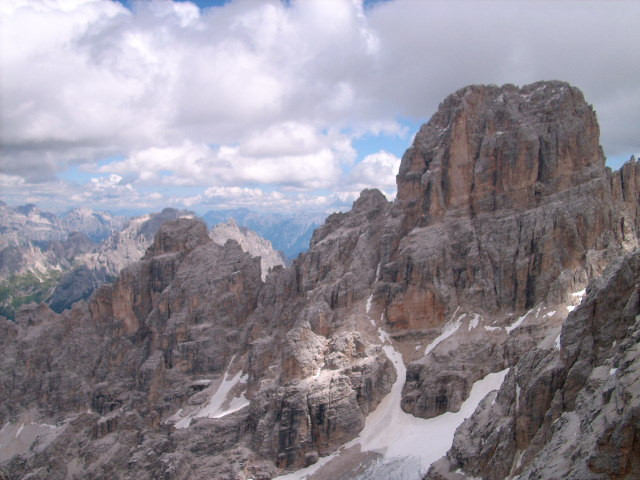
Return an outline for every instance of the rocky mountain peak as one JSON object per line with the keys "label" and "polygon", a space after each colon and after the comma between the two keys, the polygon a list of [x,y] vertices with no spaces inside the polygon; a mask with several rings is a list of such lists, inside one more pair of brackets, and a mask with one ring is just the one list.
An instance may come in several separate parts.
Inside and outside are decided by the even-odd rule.
{"label": "rocky mountain peak", "polygon": [[206,243],[210,241],[206,225],[200,220],[189,218],[179,218],[167,221],[161,225],[154,238],[154,242],[149,248],[143,258],[147,259],[152,257],[169,253],[182,252],[188,253],[198,246]]}
{"label": "rocky mountain peak", "polygon": [[274,249],[271,243],[256,233],[244,227],[238,225],[234,219],[230,219],[225,222],[218,224],[212,228],[209,235],[214,242],[220,245],[224,245],[227,241],[232,240],[238,243],[240,247],[244,251],[255,257],[260,257],[261,261],[261,276],[264,281],[270,270],[279,265],[285,265],[286,262],[282,254]]}
{"label": "rocky mountain peak", "polygon": [[357,200],[353,203],[352,210],[357,212],[367,210],[378,210],[387,206],[388,202],[385,196],[377,189],[364,189],[361,193]]}
{"label": "rocky mountain peak", "polygon": [[594,110],[585,101],[581,91],[564,82],[546,81],[520,87],[506,85],[501,87],[473,85],[462,89],[447,97],[428,123],[420,129],[412,146],[403,157],[397,178],[399,206],[409,211],[410,222],[425,225],[436,221],[447,215],[474,215],[506,208],[527,208],[537,205],[549,196],[602,175],[604,168],[604,157],[599,144],[599,129]]}

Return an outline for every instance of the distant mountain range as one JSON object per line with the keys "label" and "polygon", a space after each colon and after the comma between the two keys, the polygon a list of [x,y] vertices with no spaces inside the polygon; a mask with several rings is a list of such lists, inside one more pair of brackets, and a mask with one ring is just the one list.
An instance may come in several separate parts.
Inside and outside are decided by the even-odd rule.
{"label": "distant mountain range", "polygon": [[288,214],[257,212],[242,208],[237,209],[217,210],[208,211],[202,217],[209,228],[232,219],[240,226],[250,229],[271,242],[274,248],[282,252],[288,260],[293,260],[301,253],[308,250],[313,231],[324,222],[327,214],[320,212],[300,212]]}
{"label": "distant mountain range", "polygon": [[[21,305],[33,302],[45,302],[57,313],[69,308],[77,301],[87,299],[98,286],[111,281],[128,265],[141,259],[159,228],[165,221],[182,217],[195,218],[192,211],[167,208],[158,213],[152,213],[128,219],[105,212],[96,212],[88,208],[76,208],[59,216],[42,210],[32,204],[14,207],[0,201],[0,314],[12,319]],[[303,222],[301,217],[289,217],[274,215],[263,216],[247,210],[208,212],[208,226],[216,226],[211,233],[213,240],[223,245],[229,238],[237,241],[246,252],[262,258],[263,278],[273,266],[287,263],[284,257],[273,248],[269,241],[247,228],[246,224],[258,226],[261,232],[272,233],[288,255],[304,250],[308,245],[314,223]]]}

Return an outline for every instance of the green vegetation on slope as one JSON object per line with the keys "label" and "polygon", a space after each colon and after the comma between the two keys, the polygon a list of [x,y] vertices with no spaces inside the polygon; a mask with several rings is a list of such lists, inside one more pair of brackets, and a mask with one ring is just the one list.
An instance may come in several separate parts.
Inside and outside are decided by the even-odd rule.
{"label": "green vegetation on slope", "polygon": [[20,306],[34,302],[39,303],[45,301],[51,294],[61,278],[62,272],[56,270],[52,270],[44,274],[37,276],[31,272],[18,275],[13,275],[7,279],[0,280],[0,316],[4,316],[12,320],[15,319],[15,315]]}

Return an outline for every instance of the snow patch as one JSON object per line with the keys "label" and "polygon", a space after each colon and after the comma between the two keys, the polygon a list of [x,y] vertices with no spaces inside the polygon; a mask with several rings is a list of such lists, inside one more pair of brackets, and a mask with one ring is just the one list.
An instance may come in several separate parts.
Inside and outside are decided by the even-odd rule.
{"label": "snow patch", "polygon": [[367,300],[366,305],[366,313],[369,314],[370,310],[372,304],[373,294],[370,294],[370,295]]}
{"label": "snow patch", "polygon": [[558,350],[562,349],[561,348],[561,334],[558,334],[558,335],[555,340],[554,345],[554,347]]}
{"label": "snow patch", "polygon": [[209,379],[200,379],[193,382],[193,385],[204,386],[202,385],[207,386],[211,384],[211,380]]}
{"label": "snow patch", "polygon": [[[458,330],[462,322],[462,318],[466,315],[464,314],[458,317],[455,321],[451,320],[445,325],[443,330],[441,334],[437,337],[426,347],[424,355],[428,355],[437,345],[451,336]],[[454,318],[458,310],[458,309],[454,313]]]}
{"label": "snow patch", "polygon": [[211,398],[208,404],[199,412],[194,416],[197,418],[205,417],[212,418],[220,418],[241,409],[250,403],[243,393],[238,396],[233,397],[225,409],[223,407],[227,401],[229,392],[239,383],[246,383],[248,379],[248,374],[243,375],[240,370],[237,374],[230,378],[229,374]]}
{"label": "snow patch", "polygon": [[248,382],[248,374],[243,375],[241,370],[232,376],[230,373],[225,373],[223,380],[211,397],[206,405],[197,411],[177,420],[181,415],[182,408],[168,420],[172,421],[176,420],[175,428],[181,429],[190,427],[192,419],[197,418],[220,418],[235,412],[250,404],[243,392],[239,395],[229,398],[231,391],[239,384]]}
{"label": "snow patch", "polygon": [[573,312],[571,311],[575,310],[576,306],[574,306],[570,305],[566,307],[568,311],[569,312]]}
{"label": "snow patch", "polygon": [[[508,334],[510,334],[513,330],[517,328],[523,323],[526,318],[526,317],[534,310],[532,309],[530,310],[520,317],[513,323],[505,328]],[[539,313],[539,308],[538,311]]]}
{"label": "snow patch", "polygon": [[512,473],[519,468],[520,468],[525,451],[523,450],[518,450],[516,453],[514,460],[514,463],[512,467],[511,472]]}
{"label": "snow patch", "polygon": [[465,472],[461,469],[459,469],[455,471],[455,473],[462,476],[466,479],[469,480],[482,480],[481,477],[470,477],[465,474]]}
{"label": "snow patch", "polygon": [[543,318],[549,318],[553,316],[556,312],[557,311],[553,310],[544,314]]}
{"label": "snow patch", "polygon": [[28,418],[22,420],[19,424],[7,422],[0,430],[0,463],[4,462],[15,455],[19,455],[43,449],[55,439],[59,432],[57,426],[47,424],[35,423]]}
{"label": "snow patch", "polygon": [[609,374],[610,376],[615,375],[618,369],[616,368],[611,368],[609,372]]}
{"label": "snow patch", "polygon": [[515,409],[516,407],[516,414],[519,409],[520,399],[520,394],[521,388],[519,385],[517,380],[518,376],[518,368],[517,364],[514,368],[514,373],[516,392],[516,404]]}
{"label": "snow patch", "polygon": [[470,331],[478,326],[480,318],[482,317],[478,314],[476,313],[472,314],[474,315],[469,324],[468,330]]}
{"label": "snow patch", "polygon": [[499,331],[503,329],[501,327],[485,326],[484,325],[484,329],[488,331]]}
{"label": "snow patch", "polygon": [[[469,397],[465,401],[457,413],[449,412],[430,419],[421,419],[406,413],[400,407],[402,389],[406,375],[406,368],[400,352],[391,344],[387,342],[383,347],[385,353],[395,366],[397,374],[397,378],[391,390],[374,411],[366,418],[365,425],[359,436],[346,444],[333,454],[323,458],[313,465],[289,474],[277,477],[280,480],[302,480],[307,479],[332,460],[342,454],[349,455],[348,449],[359,446],[361,452],[371,451],[382,454],[382,459],[376,460],[377,468],[396,462],[409,463],[417,463],[419,469],[414,478],[421,478],[428,470],[432,463],[444,456],[451,446],[455,432],[459,425],[474,412],[481,400],[489,393],[499,388],[509,369],[490,374],[473,384]],[[388,338],[385,332],[379,329],[381,340]]]}
{"label": "snow patch", "polygon": [[577,297],[581,299],[583,298],[586,292],[586,289],[584,289],[577,292],[572,293],[571,295],[575,297]]}

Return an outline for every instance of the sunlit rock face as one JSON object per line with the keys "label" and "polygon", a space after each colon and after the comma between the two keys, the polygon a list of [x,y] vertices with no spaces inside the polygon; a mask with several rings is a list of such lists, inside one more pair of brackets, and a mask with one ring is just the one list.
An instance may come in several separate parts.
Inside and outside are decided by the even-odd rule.
{"label": "sunlit rock face", "polygon": [[595,115],[578,90],[562,82],[543,82],[523,87],[470,86],[451,95],[418,134],[401,162],[397,199],[390,203],[378,190],[365,190],[349,212],[330,215],[312,237],[310,249],[288,266],[263,267],[235,241],[214,244],[202,222],[178,218],[163,224],[140,260],[123,269],[114,283],[100,288],[89,300],[58,316],[43,305],[21,309],[16,322],[0,321],[0,386],[7,395],[0,403],[0,453],[0,466],[9,478],[269,479],[285,474],[284,479],[417,479],[505,478],[513,474],[526,478],[636,478],[638,461],[636,338],[640,273],[637,267],[640,169],[634,160],[613,174],[604,168]]}
{"label": "sunlit rock face", "polygon": [[520,88],[513,86],[469,86],[446,98],[429,122],[420,129],[411,148],[404,155],[398,175],[398,203],[422,225],[433,223],[447,216],[471,216],[503,209],[521,209],[536,206],[548,196],[603,176],[604,170],[604,156],[599,145],[599,129],[594,112],[578,89],[562,82],[540,82]]}
{"label": "sunlit rock face", "polygon": [[233,240],[237,242],[244,251],[252,255],[261,259],[262,279],[265,280],[270,270],[278,266],[284,266],[286,262],[281,252],[276,251],[270,242],[249,229],[240,226],[232,219],[226,222],[218,224],[211,229],[210,236],[216,243],[223,245],[229,240]]}
{"label": "sunlit rock face", "polygon": [[396,328],[427,328],[441,324],[458,306],[495,313],[528,309],[542,299],[559,302],[598,272],[623,249],[627,251],[637,247],[637,209],[637,196],[621,194],[624,177],[636,193],[637,163],[633,162],[614,175],[606,171],[598,137],[599,131],[594,112],[577,89],[561,82],[541,82],[520,88],[513,86],[473,86],[460,90],[446,99],[432,118],[417,134],[413,145],[404,155],[398,176],[398,196],[393,208],[401,218],[398,246],[384,263],[381,274],[390,300],[387,312],[388,321]]}

